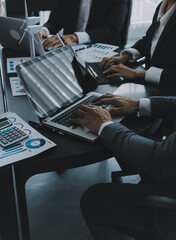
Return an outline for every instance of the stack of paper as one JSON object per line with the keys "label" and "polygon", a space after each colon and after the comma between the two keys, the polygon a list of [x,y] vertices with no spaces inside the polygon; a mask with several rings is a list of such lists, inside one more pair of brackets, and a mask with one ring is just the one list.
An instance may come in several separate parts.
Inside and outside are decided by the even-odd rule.
{"label": "stack of paper", "polygon": [[82,59],[83,61],[88,62],[99,62],[101,61],[103,57],[111,57],[119,54],[118,53],[113,51],[119,48],[117,47],[119,46],[110,45],[106,44],[96,43],[97,44],[87,45],[82,45],[72,46],[73,50],[77,53],[78,57]]}

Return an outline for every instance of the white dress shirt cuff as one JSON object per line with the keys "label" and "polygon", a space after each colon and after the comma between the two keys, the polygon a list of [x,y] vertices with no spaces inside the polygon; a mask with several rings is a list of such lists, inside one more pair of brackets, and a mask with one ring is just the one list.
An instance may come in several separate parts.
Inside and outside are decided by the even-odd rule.
{"label": "white dress shirt cuff", "polygon": [[[140,115],[149,116],[151,115],[151,103],[149,98],[140,98],[139,105],[139,111]],[[100,137],[101,133],[105,127],[113,123],[112,121],[108,121],[108,122],[103,123],[100,127],[98,134]]]}
{"label": "white dress shirt cuff", "polygon": [[91,41],[90,37],[89,37],[88,33],[84,32],[77,32],[73,33],[76,34],[78,38],[78,43],[81,44],[86,43],[90,43]]}
{"label": "white dress shirt cuff", "polygon": [[145,81],[152,83],[159,84],[161,75],[163,70],[163,69],[158,68],[154,67],[149,68],[146,72],[145,77]]}
{"label": "white dress shirt cuff", "polygon": [[141,55],[139,51],[134,48],[129,48],[123,51],[122,52],[121,54],[127,53],[131,53],[132,55],[132,60],[131,58],[130,62],[133,62],[141,57]]}
{"label": "white dress shirt cuff", "polygon": [[100,126],[100,128],[98,133],[99,137],[101,133],[104,128],[108,125],[114,123],[112,121],[109,121],[104,123]]}
{"label": "white dress shirt cuff", "polygon": [[140,98],[139,105],[139,111],[140,115],[149,116],[151,115],[151,102],[149,98]]}
{"label": "white dress shirt cuff", "polygon": [[45,30],[49,37],[50,33],[50,32],[48,28],[44,27],[41,28],[44,30]]}

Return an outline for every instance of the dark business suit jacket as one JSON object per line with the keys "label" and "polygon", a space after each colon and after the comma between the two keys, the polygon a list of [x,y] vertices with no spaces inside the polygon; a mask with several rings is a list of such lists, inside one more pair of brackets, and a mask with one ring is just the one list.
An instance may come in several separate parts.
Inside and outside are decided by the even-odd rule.
{"label": "dark business suit jacket", "polygon": [[[121,41],[121,30],[125,20],[128,10],[128,0],[93,0],[92,6],[91,8],[87,26],[86,31],[89,35],[93,43],[94,42],[102,42],[111,44],[120,45]],[[56,33],[64,27],[64,34],[71,34],[76,31],[76,26],[78,18],[79,10],[80,0],[60,0],[52,11],[49,18],[48,22],[44,25],[49,29],[52,34]]]}
{"label": "dark business suit jacket", "polygon": [[158,68],[165,69],[162,73],[159,85],[162,94],[167,95],[176,95],[176,10],[173,14],[166,26],[160,37],[153,55],[151,59],[150,52],[152,39],[157,25],[157,18],[159,10],[160,7],[162,3],[160,3],[157,8],[154,15],[153,20],[153,21],[147,32],[145,37],[137,42],[133,47],[137,49],[141,54],[141,55],[146,57],[146,70],[153,66]]}
{"label": "dark business suit jacket", "polygon": [[[145,138],[136,134],[119,123],[114,123],[105,127],[102,132],[100,136],[101,139],[105,144],[113,153],[115,156],[127,165],[139,170],[157,181],[165,181],[176,178],[176,130],[172,135],[168,136],[166,140],[161,142]],[[176,119],[176,97],[151,97],[151,108],[152,116],[161,118],[170,119]]]}
{"label": "dark business suit jacket", "polygon": [[[105,145],[114,155],[120,163],[124,163],[128,166],[132,166],[134,170],[137,169],[154,180],[154,184],[144,184],[141,194],[139,195],[138,185],[132,188],[131,191],[126,193],[125,197],[136,196],[136,203],[142,201],[145,196],[153,194],[176,198],[176,131],[163,141],[156,141],[139,136],[119,123],[113,123],[104,128],[100,136],[101,139]],[[148,213],[151,212],[150,219],[150,224],[153,225],[158,234],[163,237],[160,238],[172,240],[176,239],[176,232],[175,228],[176,216],[175,212],[167,210],[161,207],[156,207],[150,208],[150,204],[143,204],[144,209],[147,205]],[[151,116],[160,117],[167,119],[172,119],[176,120],[176,97],[151,97]],[[136,209],[136,205],[132,203],[131,208]],[[140,200],[137,196],[141,196]],[[134,216],[134,223],[136,220]],[[115,208],[115,201],[114,206]]]}

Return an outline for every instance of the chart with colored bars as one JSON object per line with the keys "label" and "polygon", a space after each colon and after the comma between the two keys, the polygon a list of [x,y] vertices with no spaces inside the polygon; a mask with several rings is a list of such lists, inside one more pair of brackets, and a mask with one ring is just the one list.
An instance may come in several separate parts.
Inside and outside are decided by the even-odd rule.
{"label": "chart with colored bars", "polygon": [[26,95],[26,93],[22,84],[21,83],[20,79],[17,77],[11,77],[9,78],[12,92],[13,97],[14,96],[19,96]]}
{"label": "chart with colored bars", "polygon": [[27,159],[28,158],[34,156],[55,146],[56,146],[56,144],[44,136],[42,135],[30,126],[24,121],[16,114],[14,113],[8,112],[6,113],[1,115],[0,117],[7,117],[12,123],[25,132],[28,133],[29,137],[25,139],[18,143],[16,143],[8,147],[4,148],[5,147],[0,147],[0,167],[10,164],[12,164],[18,161]]}
{"label": "chart with colored bars", "polygon": [[33,138],[35,139],[28,140],[25,144],[20,142],[21,143],[17,143],[11,146],[6,148],[2,148],[1,153],[0,160],[4,158],[5,158],[16,155],[17,154],[26,152],[31,149],[31,150],[40,148],[45,145],[46,142],[45,139],[37,138]]}
{"label": "chart with colored bars", "polygon": [[99,62],[101,61],[103,57],[111,57],[117,55],[118,55],[118,53],[113,51],[119,47],[115,46],[106,44],[102,44],[96,43],[97,44],[93,44],[92,46],[80,51],[77,53],[79,57],[81,57],[84,61],[89,62]]}
{"label": "chart with colored bars", "polygon": [[30,60],[30,57],[20,57],[16,58],[7,58],[7,73],[15,73],[16,71],[16,69],[15,69],[17,65]]}

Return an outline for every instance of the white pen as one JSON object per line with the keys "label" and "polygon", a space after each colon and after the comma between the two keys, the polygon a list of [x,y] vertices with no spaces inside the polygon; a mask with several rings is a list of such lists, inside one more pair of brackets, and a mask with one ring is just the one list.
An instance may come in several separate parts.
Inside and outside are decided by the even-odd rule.
{"label": "white pen", "polygon": [[90,69],[88,65],[87,68],[87,69],[90,75],[94,78],[96,78],[92,71]]}
{"label": "white pen", "polygon": [[57,35],[57,36],[62,46],[65,47],[65,44],[63,40],[59,34],[58,32]]}
{"label": "white pen", "polygon": [[98,76],[95,72],[96,71],[92,71],[94,70],[89,66],[87,66],[87,68],[90,74],[95,78],[99,77]]}
{"label": "white pen", "polygon": [[93,69],[90,65],[89,68],[96,78],[98,77],[98,75]]}

